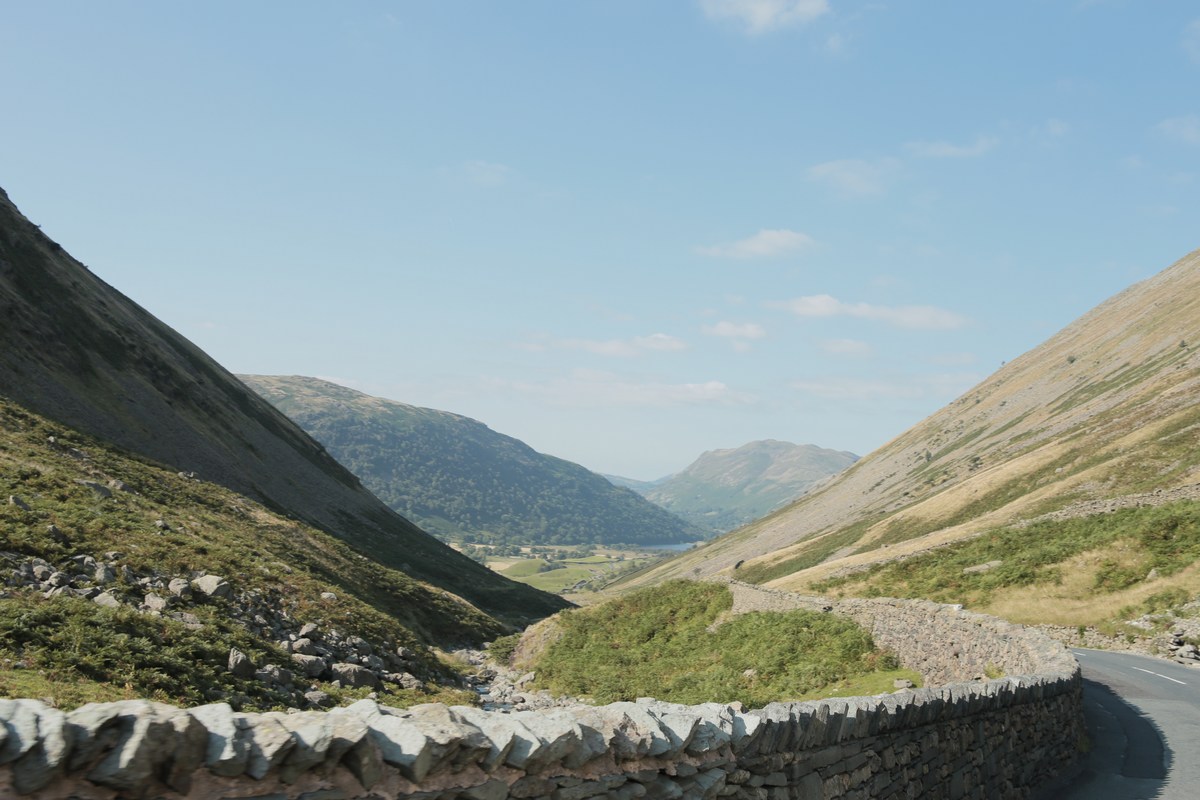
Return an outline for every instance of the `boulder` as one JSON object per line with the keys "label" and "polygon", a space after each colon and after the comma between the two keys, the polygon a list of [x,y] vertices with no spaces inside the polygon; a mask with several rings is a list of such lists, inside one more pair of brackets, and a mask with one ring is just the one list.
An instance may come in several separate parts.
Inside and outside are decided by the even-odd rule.
{"label": "boulder", "polygon": [[301,654],[292,654],[291,659],[297,666],[298,671],[306,677],[311,678],[318,678],[327,670],[328,665],[324,659],[318,656],[313,656]]}
{"label": "boulder", "polygon": [[343,687],[363,687],[376,688],[379,684],[379,678],[370,670],[360,665],[347,663],[335,663],[330,668],[333,679],[340,682]]}
{"label": "boulder", "polygon": [[191,581],[191,586],[193,590],[205,598],[213,598],[230,599],[232,595],[232,586],[223,578],[217,575],[207,574]]}
{"label": "boulder", "polygon": [[255,677],[256,667],[250,658],[243,652],[236,648],[231,648],[229,652],[227,665],[228,671],[236,677],[246,679]]}
{"label": "boulder", "polygon": [[193,592],[192,591],[191,583],[185,578],[172,578],[168,584],[168,591],[175,596],[185,600],[191,598]]}
{"label": "boulder", "polygon": [[92,598],[93,602],[104,607],[115,608],[122,606],[120,600],[110,592],[106,591]]}

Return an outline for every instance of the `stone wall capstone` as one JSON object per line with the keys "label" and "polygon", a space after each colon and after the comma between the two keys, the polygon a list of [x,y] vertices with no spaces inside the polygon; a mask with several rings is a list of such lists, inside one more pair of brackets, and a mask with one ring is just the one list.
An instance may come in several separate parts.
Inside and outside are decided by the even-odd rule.
{"label": "stone wall capstone", "polygon": [[[828,600],[767,592],[762,596],[850,616],[869,630],[878,642],[937,685],[879,696],[771,704],[758,710],[716,703],[688,706],[653,700],[506,713],[432,703],[399,711],[367,700],[329,711],[237,713],[224,703],[185,709],[142,700],[90,705],[66,713],[33,700],[0,700],[0,796],[38,800],[113,800],[117,798],[258,798],[262,800],[352,800],[367,798],[583,800],[587,798],[847,798],[1023,798],[1075,761],[1082,733],[1081,682],[1077,663],[1063,646],[1035,631],[949,606],[905,600]],[[762,589],[738,586],[744,596]]]}

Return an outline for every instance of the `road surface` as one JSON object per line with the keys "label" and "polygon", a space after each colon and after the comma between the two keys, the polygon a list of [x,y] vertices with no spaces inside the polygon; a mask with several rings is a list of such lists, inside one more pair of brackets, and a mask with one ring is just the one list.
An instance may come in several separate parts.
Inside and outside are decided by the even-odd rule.
{"label": "road surface", "polygon": [[1194,800],[1200,796],[1200,669],[1150,657],[1093,650],[1078,649],[1073,651],[1080,663],[1084,680],[1084,713],[1092,748],[1082,761],[1082,770],[1068,784],[1050,787],[1038,797],[1049,800]]}

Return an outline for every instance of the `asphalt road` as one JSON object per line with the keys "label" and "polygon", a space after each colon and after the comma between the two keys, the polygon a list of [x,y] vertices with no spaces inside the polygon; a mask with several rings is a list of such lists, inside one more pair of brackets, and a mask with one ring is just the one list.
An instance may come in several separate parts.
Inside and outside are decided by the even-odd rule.
{"label": "asphalt road", "polygon": [[1049,788],[1038,797],[1048,800],[1194,800],[1200,796],[1200,669],[1180,665],[1161,659],[1102,651],[1078,649],[1073,651],[1080,663],[1084,680],[1084,713],[1092,748],[1082,762],[1082,769],[1069,783]]}

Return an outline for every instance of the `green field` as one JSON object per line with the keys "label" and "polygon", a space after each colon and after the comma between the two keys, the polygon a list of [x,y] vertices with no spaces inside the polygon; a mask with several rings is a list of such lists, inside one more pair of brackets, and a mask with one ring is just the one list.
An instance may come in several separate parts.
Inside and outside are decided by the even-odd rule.
{"label": "green field", "polygon": [[589,556],[557,560],[535,556],[531,556],[515,561],[510,558],[499,558],[489,561],[489,566],[509,578],[547,592],[558,593],[568,592],[583,583],[581,588],[598,588],[622,573],[642,565],[660,556],[639,551],[606,551]]}

